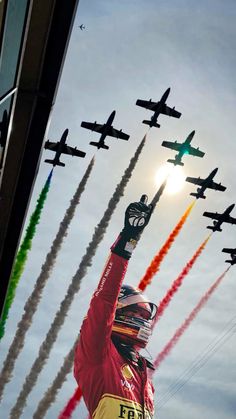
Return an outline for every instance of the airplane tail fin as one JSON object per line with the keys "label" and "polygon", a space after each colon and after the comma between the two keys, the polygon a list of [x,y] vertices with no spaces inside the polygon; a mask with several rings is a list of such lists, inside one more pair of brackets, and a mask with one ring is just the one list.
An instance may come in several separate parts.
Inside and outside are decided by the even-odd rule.
{"label": "airplane tail fin", "polygon": [[55,160],[46,159],[45,162],[55,165],[56,165],[60,166],[65,167],[65,164],[62,162],[61,161],[55,162]]}
{"label": "airplane tail fin", "polygon": [[215,227],[213,226],[207,226],[207,230],[208,229],[215,231]]}
{"label": "airplane tail fin", "polygon": [[206,196],[205,195],[201,195],[198,193],[193,193],[195,192],[191,193],[190,194],[190,195],[196,197],[198,199],[199,198],[206,199]]}
{"label": "airplane tail fin", "polygon": [[54,164],[54,161],[52,160],[47,159],[43,161],[47,162],[45,163],[49,163]]}
{"label": "airplane tail fin", "polygon": [[219,227],[216,228],[215,226],[207,226],[207,228],[213,231],[220,231],[221,233],[222,229]]}
{"label": "airplane tail fin", "polygon": [[100,142],[90,142],[90,145],[92,145],[98,148],[98,149],[103,148],[108,150],[109,148],[106,144],[102,144],[102,145],[98,143]]}
{"label": "airplane tail fin", "polygon": [[177,165],[184,166],[184,163],[180,161],[178,161],[174,159],[168,159],[167,162],[174,163],[172,164]]}
{"label": "airplane tail fin", "polygon": [[154,122],[147,120],[143,120],[142,122],[147,125],[151,127],[154,126],[158,128],[160,128],[160,124],[156,123],[158,122]]}

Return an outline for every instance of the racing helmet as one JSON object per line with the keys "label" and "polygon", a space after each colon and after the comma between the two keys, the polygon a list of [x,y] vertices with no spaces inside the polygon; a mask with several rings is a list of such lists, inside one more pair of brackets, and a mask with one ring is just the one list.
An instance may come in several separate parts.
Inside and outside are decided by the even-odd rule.
{"label": "racing helmet", "polygon": [[124,343],[133,346],[135,345],[143,349],[147,344],[152,331],[152,323],[157,311],[157,306],[149,301],[149,299],[138,289],[132,286],[126,285],[122,285],[118,298],[115,316],[112,329],[112,337],[120,340]]}

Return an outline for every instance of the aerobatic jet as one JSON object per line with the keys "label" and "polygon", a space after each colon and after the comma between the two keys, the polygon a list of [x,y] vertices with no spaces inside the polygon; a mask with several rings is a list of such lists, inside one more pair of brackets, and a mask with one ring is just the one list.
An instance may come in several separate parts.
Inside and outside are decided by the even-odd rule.
{"label": "aerobatic jet", "polygon": [[97,132],[101,134],[100,138],[98,142],[90,142],[90,145],[92,145],[98,148],[109,149],[109,147],[105,144],[105,140],[106,136],[109,136],[125,140],[129,140],[129,135],[126,134],[121,131],[123,130],[118,130],[114,128],[113,128],[112,124],[115,117],[115,115],[116,111],[114,110],[110,115],[108,118],[106,123],[102,125],[103,124],[97,124],[96,120],[94,123],[82,121],[81,126],[82,127]]}
{"label": "aerobatic jet", "polygon": [[177,141],[170,142],[172,141],[164,141],[162,142],[162,146],[178,151],[178,153],[175,157],[174,159],[169,159],[166,161],[176,165],[184,166],[184,164],[182,161],[182,157],[186,154],[188,154],[199,157],[203,157],[205,153],[199,150],[199,148],[195,148],[190,145],[190,144],[195,133],[195,131],[192,131],[188,136],[186,140],[182,143],[178,143]]}
{"label": "aerobatic jet", "polygon": [[232,265],[236,264],[236,247],[235,249],[231,248],[224,248],[223,247],[222,252],[229,253],[231,258],[232,259],[226,260],[225,261],[225,262],[230,263]]}
{"label": "aerobatic jet", "polygon": [[201,179],[199,176],[198,178],[192,177],[188,177],[187,176],[186,181],[200,186],[201,187],[197,188],[197,192],[193,192],[189,194],[196,197],[196,199],[200,198],[205,199],[206,197],[204,194],[205,190],[208,188],[220,191],[225,191],[226,189],[227,188],[219,183],[214,182],[213,179],[216,174],[219,168],[215,168],[205,179]]}
{"label": "aerobatic jet", "polygon": [[81,30],[85,29],[85,27],[82,23],[79,27]]}
{"label": "aerobatic jet", "polygon": [[209,212],[204,212],[203,215],[204,216],[211,218],[215,221],[213,221],[213,226],[207,226],[207,228],[212,230],[215,231],[222,231],[221,226],[221,224],[225,222],[227,223],[236,224],[236,218],[231,217],[230,214],[233,209],[235,205],[236,204],[231,204],[224,212],[220,214],[216,212],[217,213]]}
{"label": "aerobatic jet", "polygon": [[66,139],[68,135],[69,130],[67,128],[63,133],[61,138],[60,141],[56,142],[46,141],[44,148],[55,152],[56,154],[55,153],[54,159],[47,159],[44,161],[51,164],[54,166],[58,165],[59,166],[63,166],[64,168],[65,164],[64,163],[60,161],[60,158],[61,154],[65,154],[73,156],[84,157],[85,157],[86,153],[77,149],[76,147],[72,147],[65,144],[66,143]]}
{"label": "aerobatic jet", "polygon": [[172,108],[166,105],[166,101],[168,97],[170,92],[170,88],[168,88],[158,102],[153,102],[151,98],[149,101],[145,100],[140,100],[139,98],[136,102],[136,105],[150,110],[154,112],[154,113],[150,120],[143,120],[142,122],[147,125],[151,127],[155,127],[160,128],[160,124],[158,122],[157,124],[157,119],[160,114],[163,114],[177,118],[180,118],[181,114],[181,113],[176,110],[175,111],[175,107]]}

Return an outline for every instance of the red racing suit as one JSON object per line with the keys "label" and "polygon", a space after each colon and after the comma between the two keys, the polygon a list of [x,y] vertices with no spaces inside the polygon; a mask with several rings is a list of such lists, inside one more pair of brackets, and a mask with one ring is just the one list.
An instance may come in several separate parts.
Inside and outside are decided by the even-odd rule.
{"label": "red racing suit", "polygon": [[142,357],[142,368],[132,361],[129,361],[120,354],[113,343],[111,338],[112,328],[118,296],[122,282],[126,272],[128,260],[112,252],[106,264],[98,286],[91,300],[90,306],[87,315],[82,324],[80,335],[80,339],[75,352],[74,373],[77,382],[81,389],[85,402],[90,414],[90,418],[97,419],[149,419],[153,418],[154,409],[153,398],[154,389],[150,381],[147,376],[147,369],[146,360]]}

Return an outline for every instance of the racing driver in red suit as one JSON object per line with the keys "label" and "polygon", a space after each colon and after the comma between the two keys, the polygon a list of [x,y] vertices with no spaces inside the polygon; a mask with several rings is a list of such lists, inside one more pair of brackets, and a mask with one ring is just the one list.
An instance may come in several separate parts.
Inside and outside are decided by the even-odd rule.
{"label": "racing driver in red suit", "polygon": [[144,194],[140,201],[129,205],[126,211],[124,228],[111,249],[111,253],[107,261],[98,286],[92,297],[89,309],[81,327],[80,338],[75,353],[74,372],[77,382],[80,387],[91,418],[96,419],[149,419],[154,418],[153,387],[148,377],[148,368],[154,369],[152,364],[139,354],[139,350],[147,345],[151,332],[152,322],[156,312],[156,306],[152,303],[136,288],[122,284],[127,268],[129,259],[142,231],[149,221],[152,211],[152,206],[146,204],[147,198]]}

